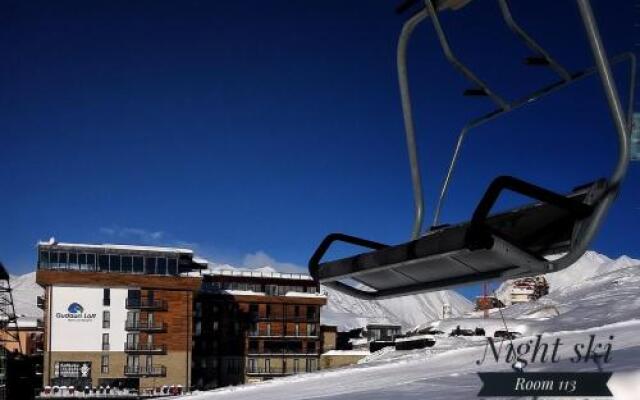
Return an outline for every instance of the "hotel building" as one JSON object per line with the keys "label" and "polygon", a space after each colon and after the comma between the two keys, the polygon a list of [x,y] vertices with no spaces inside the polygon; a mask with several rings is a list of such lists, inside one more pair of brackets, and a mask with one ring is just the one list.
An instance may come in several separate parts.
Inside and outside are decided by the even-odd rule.
{"label": "hotel building", "polygon": [[118,386],[141,388],[153,388],[165,385],[181,385],[188,389],[190,385],[192,308],[194,296],[200,286],[200,277],[180,276],[208,266],[193,256],[192,250],[158,247],[56,243],[52,241],[38,244],[38,268],[35,281],[44,288],[44,326],[45,330],[44,379],[45,385],[73,385],[77,387]]}
{"label": "hotel building", "polygon": [[319,287],[309,275],[269,272],[234,271],[208,271],[203,276],[203,286],[196,299],[194,310],[194,357],[193,380],[194,386],[199,389],[208,389],[221,386],[266,380],[275,377],[318,370],[321,350],[320,319],[320,307],[326,304],[326,297],[319,292]]}
{"label": "hotel building", "polygon": [[188,249],[143,246],[68,244],[51,241],[39,243],[36,281],[46,290],[41,303],[44,313],[44,384],[83,387],[107,386],[136,388],[142,391],[172,385],[180,385],[187,390],[192,388],[205,389],[260,380],[318,369],[321,348],[320,337],[320,307],[326,303],[326,297],[319,293],[319,287],[308,275],[244,271],[210,271],[206,261],[197,257]]}

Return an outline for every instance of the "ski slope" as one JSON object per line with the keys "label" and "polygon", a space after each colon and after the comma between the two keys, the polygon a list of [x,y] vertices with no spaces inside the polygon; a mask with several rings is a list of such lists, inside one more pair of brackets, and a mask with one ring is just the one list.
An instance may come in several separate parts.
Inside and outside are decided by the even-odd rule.
{"label": "ski slope", "polygon": [[[597,341],[606,342],[610,336],[614,337],[611,363],[603,365],[603,370],[615,372],[608,385],[617,400],[637,400],[640,392],[640,261],[625,257],[614,261],[590,251],[575,265],[557,273],[551,279],[558,287],[538,302],[512,306],[503,310],[504,322],[497,311],[492,313],[488,319],[473,317],[461,317],[430,323],[444,330],[460,325],[467,328],[484,327],[487,331],[499,329],[506,322],[510,330],[520,329],[525,336],[514,341],[515,346],[531,340],[540,332],[549,344],[559,337],[563,344],[558,354],[562,362],[555,364],[532,363],[526,371],[598,371],[598,366],[593,362],[574,364],[568,360],[575,355],[573,345],[588,342],[589,335],[595,335]],[[192,394],[189,399],[216,399],[243,400],[352,399],[356,400],[463,399],[476,398],[481,384],[476,372],[511,371],[510,365],[504,362],[497,363],[492,359],[479,366],[475,362],[483,357],[486,342],[481,338],[440,338],[434,347],[422,350],[406,351],[382,351],[367,358],[365,364],[283,378],[261,383]]]}

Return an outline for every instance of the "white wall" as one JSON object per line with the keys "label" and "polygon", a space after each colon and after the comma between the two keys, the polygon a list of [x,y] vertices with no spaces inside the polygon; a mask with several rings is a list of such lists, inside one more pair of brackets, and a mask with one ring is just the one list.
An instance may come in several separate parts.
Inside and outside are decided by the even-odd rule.
{"label": "white wall", "polygon": [[[110,345],[110,351],[123,351],[126,338],[125,324],[127,311],[125,307],[125,302],[127,295],[127,289],[121,288],[110,288],[111,306],[103,306],[103,288],[70,287],[64,286],[53,286],[51,294],[51,351],[89,351],[98,352],[102,351],[102,333],[109,333]],[[109,329],[102,329],[103,310],[110,310],[111,323]],[[78,303],[83,309],[82,313],[71,314],[68,307],[73,303]]]}

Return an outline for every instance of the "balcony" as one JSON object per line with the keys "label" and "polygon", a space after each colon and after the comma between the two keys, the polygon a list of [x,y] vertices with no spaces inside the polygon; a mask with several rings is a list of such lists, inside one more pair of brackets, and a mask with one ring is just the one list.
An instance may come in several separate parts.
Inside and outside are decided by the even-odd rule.
{"label": "balcony", "polygon": [[285,316],[281,315],[257,316],[252,316],[252,321],[269,321],[280,322],[284,321],[289,322],[296,322],[315,323],[319,323],[319,315],[314,314],[312,315],[304,315],[300,316],[288,315]]}
{"label": "balcony", "polygon": [[125,342],[124,351],[131,354],[166,354],[166,345],[162,344],[162,345],[150,343],[129,343]]}
{"label": "balcony", "polygon": [[124,369],[124,376],[147,377],[166,377],[166,366],[125,366]]}
{"label": "balcony", "polygon": [[129,331],[150,332],[166,332],[167,328],[167,324],[163,322],[158,322],[136,321],[127,321],[125,325],[125,330]]}
{"label": "balcony", "polygon": [[162,300],[153,299],[137,298],[127,298],[125,303],[126,309],[144,310],[151,311],[165,311],[168,309],[168,305],[166,301]]}
{"label": "balcony", "polygon": [[274,332],[264,331],[249,331],[247,336],[254,338],[261,337],[273,339],[315,339],[319,337],[317,332],[313,332],[308,334],[304,334],[300,333],[295,335],[295,332],[288,332],[284,335],[281,333],[276,335]]}
{"label": "balcony", "polygon": [[293,350],[289,349],[285,350],[274,350],[264,349],[261,353],[256,349],[249,349],[247,353],[247,357],[287,357],[291,356],[312,357],[319,357],[320,355],[318,351],[311,351]]}

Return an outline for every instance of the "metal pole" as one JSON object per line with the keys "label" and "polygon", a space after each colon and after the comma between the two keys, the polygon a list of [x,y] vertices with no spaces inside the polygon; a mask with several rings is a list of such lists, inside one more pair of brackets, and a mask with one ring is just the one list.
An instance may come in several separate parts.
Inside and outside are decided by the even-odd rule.
{"label": "metal pole", "polygon": [[599,74],[601,78],[603,89],[605,93],[616,130],[618,134],[619,150],[619,158],[615,169],[610,180],[610,185],[614,187],[618,185],[625,176],[629,161],[629,143],[630,139],[628,130],[628,126],[619,99],[615,82],[612,75],[607,57],[589,0],[577,0],[578,7],[581,15]]}
{"label": "metal pole", "polygon": [[413,189],[414,204],[415,212],[412,233],[412,239],[416,239],[420,236],[422,229],[424,214],[424,202],[421,177],[417,149],[415,134],[415,127],[413,119],[410,93],[407,74],[406,55],[408,42],[416,26],[425,19],[427,15],[425,11],[421,11],[409,19],[403,26],[399,39],[397,47],[397,63],[398,77],[401,99],[406,140],[407,144]]}

